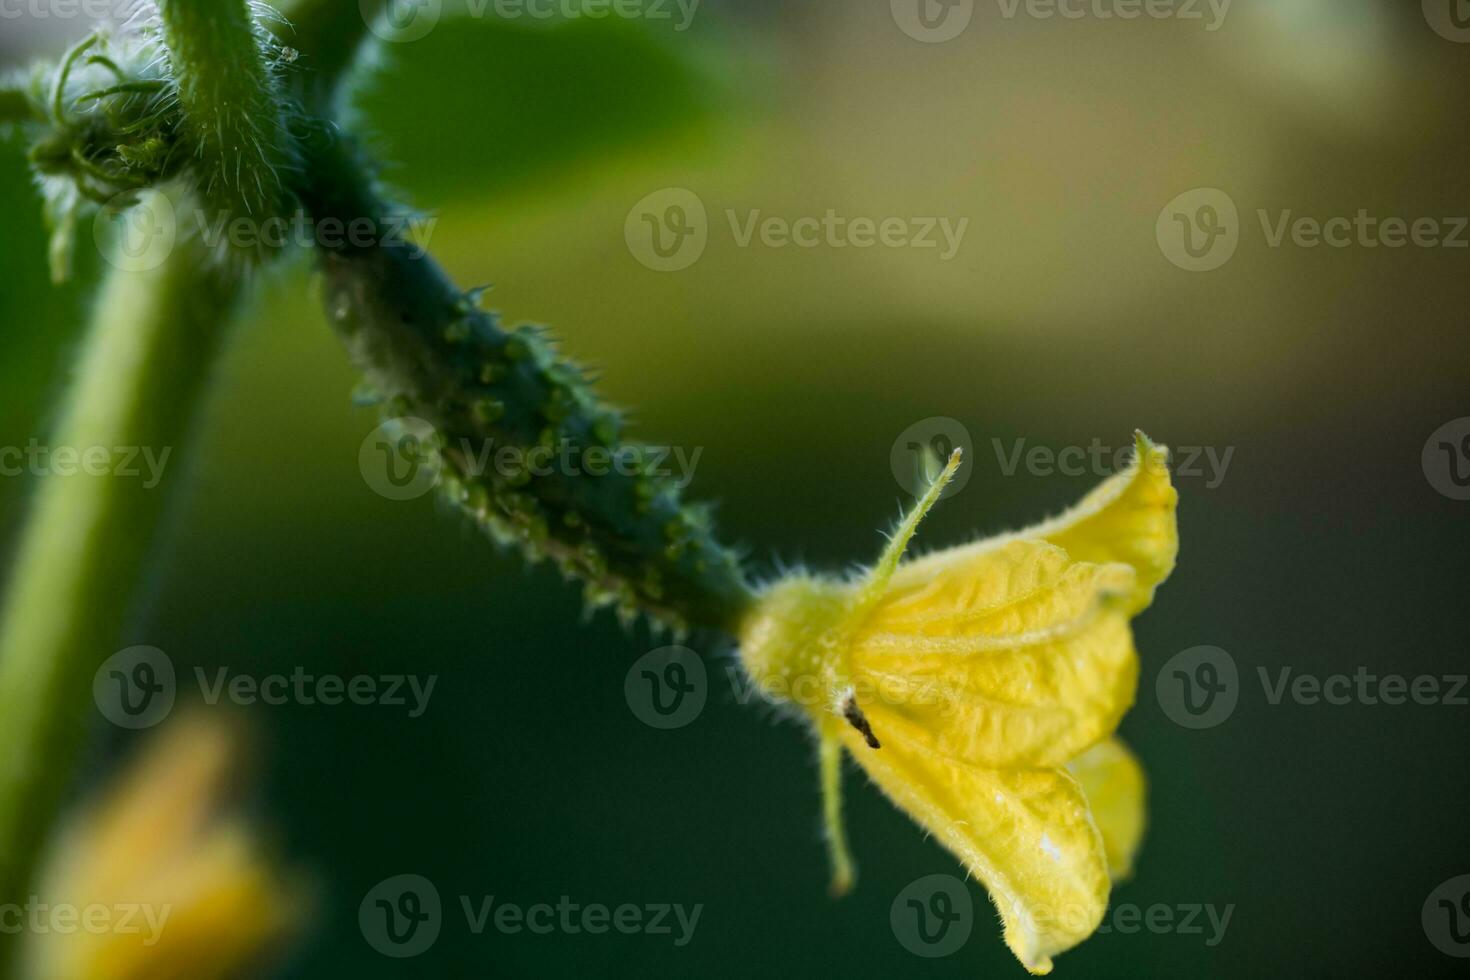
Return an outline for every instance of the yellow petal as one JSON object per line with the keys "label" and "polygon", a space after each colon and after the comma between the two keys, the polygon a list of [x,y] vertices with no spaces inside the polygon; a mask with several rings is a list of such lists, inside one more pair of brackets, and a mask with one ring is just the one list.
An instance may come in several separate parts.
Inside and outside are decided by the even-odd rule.
{"label": "yellow petal", "polygon": [[1125,744],[1115,738],[1100,743],[1069,764],[1067,768],[1081,783],[1095,821],[1102,835],[1112,877],[1116,882],[1131,875],[1135,856],[1146,826],[1146,781],[1142,766]]}
{"label": "yellow petal", "polygon": [[65,877],[74,889],[93,895],[114,893],[132,884],[178,852],[180,842],[194,838],[210,820],[231,775],[231,756],[237,752],[237,734],[224,722],[206,720],[198,714],[184,714],[150,740],[145,757],[128,770],[115,789],[78,818],[56,850],[49,871],[53,878]]}
{"label": "yellow petal", "polygon": [[929,567],[932,574],[922,581],[901,572],[852,639],[849,665],[859,703],[881,741],[903,740],[954,759],[986,767],[1051,767],[1063,764],[1113,732],[1134,699],[1138,668],[1126,610],[1118,598],[1132,596],[1137,576],[1128,565],[1076,562],[1061,548],[1041,540],[1014,541]]}
{"label": "yellow petal", "polygon": [[234,975],[289,929],[299,904],[286,899],[272,873],[257,860],[255,842],[242,826],[222,826],[199,843],[191,859],[164,869],[143,887],[151,905],[171,912],[157,944],[148,947],[131,936],[107,936],[76,976],[125,980],[213,980]]}
{"label": "yellow petal", "polygon": [[1070,510],[1056,518],[1018,532],[976,542],[964,548],[944,550],[906,564],[893,579],[924,580],[945,564],[963,561],[1016,540],[1043,539],[1064,548],[1075,560],[1106,564],[1120,562],[1136,569],[1137,581],[1130,608],[1136,612],[1150,604],[1155,588],[1172,572],[1178,552],[1177,511],[1178,495],[1170,480],[1167,447],[1156,445],[1140,432],[1136,434],[1135,458],[1127,469],[1107,479]]}
{"label": "yellow petal", "polygon": [[244,975],[241,971],[290,928],[300,904],[286,899],[272,873],[256,859],[254,842],[241,826],[228,826],[209,833],[187,860],[170,863],[106,901],[92,895],[87,903],[119,910],[137,908],[136,928],[47,936],[26,975],[42,980],[214,980]]}
{"label": "yellow petal", "polygon": [[1106,909],[1110,884],[1102,838],[1090,815],[1083,791],[1075,779],[1064,770],[987,770],[960,764],[897,744],[871,751],[854,732],[843,735],[845,744],[884,792],[959,858],[986,887],[1002,918],[1006,943],[1029,972],[1043,975],[1052,969],[1051,957],[1075,946],[1094,932]]}
{"label": "yellow petal", "polygon": [[[1061,517],[1034,528],[904,563],[902,559],[921,522],[959,466],[958,452],[896,529],[878,562],[859,582],[842,582],[798,573],[763,590],[740,629],[742,663],[765,695],[803,708],[821,737],[826,821],[836,884],[849,885],[852,871],[840,820],[839,741],[899,807],[946,845],[985,884],[1002,916],[1007,943],[1030,972],[1049,973],[1052,957],[1089,937],[1105,913],[1113,869],[1126,871],[1142,831],[1142,772],[1122,747],[1106,741],[1133,700],[1139,670],[1129,622],[1172,568],[1177,551],[1176,499],[1166,468],[1167,452],[1139,435],[1136,462]],[[1107,829],[1106,842],[1079,778],[1063,766],[1073,763],[1090,784]]]}
{"label": "yellow petal", "polygon": [[158,735],[116,788],[77,817],[60,836],[37,891],[50,908],[66,906],[105,916],[109,927],[74,931],[39,930],[28,937],[22,976],[27,980],[214,980],[239,974],[286,937],[306,908],[297,882],[288,882],[266,858],[250,828],[222,813],[222,795],[235,776],[240,753],[227,723],[197,714],[180,716]]}

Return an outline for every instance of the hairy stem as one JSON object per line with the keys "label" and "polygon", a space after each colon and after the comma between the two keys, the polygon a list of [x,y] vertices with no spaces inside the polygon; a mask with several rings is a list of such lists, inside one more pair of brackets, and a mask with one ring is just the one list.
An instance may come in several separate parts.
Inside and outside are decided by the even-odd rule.
{"label": "hairy stem", "polygon": [[[60,806],[87,723],[92,673],[115,649],[126,623],[134,584],[165,505],[166,491],[179,481],[183,466],[172,451],[161,483],[149,488],[143,479],[78,467],[70,476],[55,472],[42,476],[0,614],[0,718],[4,719],[4,744],[0,756],[0,903],[24,903],[39,853]],[[221,320],[239,288],[221,273],[208,272],[201,252],[185,241],[157,268],[148,272],[113,271],[98,298],[88,336],[51,449],[87,450],[149,449],[157,460],[181,443],[203,393],[205,380],[225,332]],[[0,943],[0,976],[18,945],[12,939]]]}
{"label": "hairy stem", "polygon": [[186,132],[205,205],[228,215],[272,216],[281,212],[284,193],[283,170],[292,165],[292,143],[274,70],[272,39],[255,22],[245,0],[162,0],[159,6]]}
{"label": "hairy stem", "polygon": [[[622,416],[600,402],[576,366],[557,356],[539,330],[504,330],[495,316],[476,308],[476,294],[460,292],[432,259],[408,244],[381,241],[323,250],[328,315],[356,362],[388,404],[390,415],[424,420],[432,427],[432,462],[442,468],[446,494],[497,540],[517,544],[529,560],[553,559],[568,578],[582,579],[591,605],[614,605],[625,620],[641,612],[677,629],[697,626],[731,631],[750,598],[738,555],[718,541],[707,509],[684,504],[678,488],[639,445],[624,441]],[[309,179],[299,193],[316,219],[384,228],[396,209],[379,195],[350,147],[325,126],[306,144]]]}

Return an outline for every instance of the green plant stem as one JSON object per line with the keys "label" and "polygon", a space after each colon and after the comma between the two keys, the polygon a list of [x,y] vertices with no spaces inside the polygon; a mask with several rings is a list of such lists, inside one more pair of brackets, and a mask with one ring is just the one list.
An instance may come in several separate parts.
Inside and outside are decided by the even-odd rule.
{"label": "green plant stem", "polygon": [[185,129],[205,206],[229,215],[251,215],[262,218],[279,214],[284,193],[282,172],[293,165],[292,139],[287,131],[284,105],[272,64],[271,37],[256,25],[245,0],[162,0],[159,6],[164,35],[184,117]]}
{"label": "green plant stem", "polygon": [[[156,460],[172,460],[155,486],[125,474],[72,467],[42,477],[0,614],[0,715],[5,727],[0,753],[0,903],[24,904],[48,833],[55,822],[91,712],[87,711],[92,676],[123,636],[135,583],[181,465],[174,452],[186,434],[248,269],[264,255],[211,253],[197,238],[184,237],[160,266],[146,272],[112,271],[98,299],[84,354],[51,448],[82,454],[150,451]],[[277,216],[289,199],[280,176],[296,158],[273,65],[273,42],[255,23],[245,0],[162,0],[160,11],[181,126],[193,192],[178,191],[173,211],[204,206],[223,219]],[[0,977],[14,960],[16,942],[0,942]]]}
{"label": "green plant stem", "polygon": [[[112,271],[98,297],[85,346],[51,448],[149,448],[158,459],[166,449],[171,453],[159,484],[148,489],[140,476],[49,473],[41,477],[0,614],[0,715],[4,728],[0,757],[0,903],[25,902],[40,852],[59,809],[82,737],[97,714],[87,710],[93,672],[117,647],[129,614],[131,597],[168,495],[184,471],[178,448],[200,403],[209,371],[225,335],[223,321],[239,287],[222,273],[210,271],[199,248],[183,241],[160,267],[147,273]],[[17,944],[12,937],[0,943],[0,976],[4,976]]]}
{"label": "green plant stem", "polygon": [[[98,299],[90,334],[52,448],[80,453],[149,450],[157,460],[167,451],[173,464],[154,487],[135,477],[80,468],[43,476],[0,614],[0,717],[6,727],[0,753],[0,903],[25,903],[41,850],[58,813],[91,712],[87,712],[92,674],[119,643],[146,554],[181,464],[173,456],[198,405],[246,272],[262,255],[210,254],[198,238],[183,237],[160,266],[146,272],[112,271]],[[260,219],[277,215],[286,199],[280,172],[295,157],[271,60],[273,41],[254,23],[245,0],[162,0],[160,12],[187,152],[194,193],[178,192],[173,211],[204,206],[226,219],[247,215]],[[0,942],[0,976],[4,976],[17,943]]]}

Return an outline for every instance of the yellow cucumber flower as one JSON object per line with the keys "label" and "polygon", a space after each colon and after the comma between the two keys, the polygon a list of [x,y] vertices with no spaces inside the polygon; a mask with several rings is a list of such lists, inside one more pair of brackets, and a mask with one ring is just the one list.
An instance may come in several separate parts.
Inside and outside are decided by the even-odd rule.
{"label": "yellow cucumber flower", "polygon": [[910,540],[960,464],[958,451],[900,525],[877,564],[856,582],[797,573],[765,587],[740,627],[740,657],[746,670],[768,699],[803,710],[817,736],[834,893],[847,891],[854,874],[841,820],[840,767],[844,748],[889,797],[946,846],[984,883],[1000,913],[1008,946],[1031,973],[1049,973],[1053,956],[1088,938],[1103,918],[1112,881],[1128,873],[1144,824],[1144,776],[1138,762],[1112,734],[1134,699],[1139,667],[1130,625],[1174,566],[1177,551],[1176,494],[1167,469],[1167,450],[1137,433],[1135,459],[1065,514],[1033,528],[903,561]]}
{"label": "yellow cucumber flower", "polygon": [[153,741],[116,788],[83,813],[57,837],[52,858],[38,885],[37,909],[65,909],[99,917],[95,928],[42,929],[29,936],[21,976],[27,980],[212,980],[251,975],[295,929],[306,908],[298,882],[291,882],[263,857],[256,834],[221,806],[237,777],[240,752],[227,723],[198,714],[180,717]]}

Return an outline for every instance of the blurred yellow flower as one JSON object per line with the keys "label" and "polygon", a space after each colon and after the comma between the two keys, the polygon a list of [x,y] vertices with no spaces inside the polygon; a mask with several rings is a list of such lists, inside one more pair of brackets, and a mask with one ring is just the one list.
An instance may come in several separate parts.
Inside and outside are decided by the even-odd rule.
{"label": "blurred yellow flower", "polygon": [[293,930],[306,910],[302,894],[261,857],[259,842],[241,819],[221,812],[222,796],[229,789],[241,762],[235,737],[226,723],[199,715],[176,718],[152,743],[115,788],[78,817],[59,836],[34,898],[21,976],[29,980],[212,980],[243,975]]}
{"label": "blurred yellow flower", "polygon": [[1128,621],[1150,603],[1156,586],[1171,572],[1177,555],[1176,492],[1169,479],[1166,450],[1139,433],[1134,461],[1061,517],[1029,529],[901,562],[916,529],[960,464],[958,452],[898,528],[878,564],[858,581],[840,581],[798,573],[766,588],[741,628],[741,657],[747,671],[769,699],[802,708],[818,735],[834,892],[850,888],[854,874],[840,818],[840,760],[845,748],[890,798],[949,848],[988,889],[1004,923],[1006,942],[1029,972],[1048,973],[1054,956],[1087,938],[1102,920],[1113,878],[1127,873],[1144,827],[1143,770],[1112,733],[1133,702],[1139,666]]}

